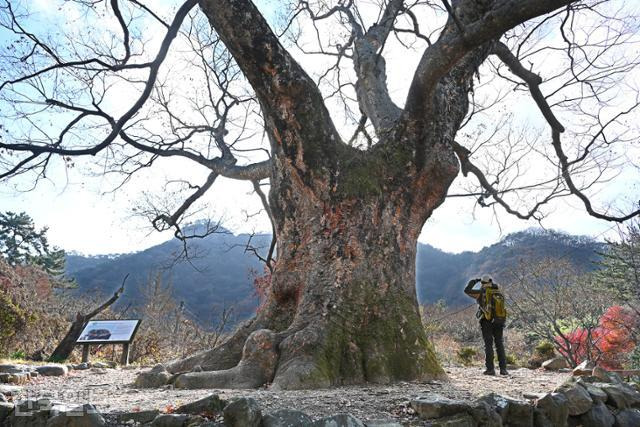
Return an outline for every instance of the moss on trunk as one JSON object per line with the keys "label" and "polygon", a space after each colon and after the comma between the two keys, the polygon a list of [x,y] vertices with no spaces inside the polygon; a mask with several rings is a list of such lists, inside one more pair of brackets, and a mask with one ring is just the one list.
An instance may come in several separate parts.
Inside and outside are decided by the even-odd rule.
{"label": "moss on trunk", "polygon": [[332,314],[323,344],[316,355],[317,375],[325,378],[333,385],[355,383],[366,381],[383,383],[439,377],[445,375],[425,335],[415,302],[412,298],[392,292],[381,294],[375,283],[356,283],[349,289],[348,297],[341,302],[341,307]]}

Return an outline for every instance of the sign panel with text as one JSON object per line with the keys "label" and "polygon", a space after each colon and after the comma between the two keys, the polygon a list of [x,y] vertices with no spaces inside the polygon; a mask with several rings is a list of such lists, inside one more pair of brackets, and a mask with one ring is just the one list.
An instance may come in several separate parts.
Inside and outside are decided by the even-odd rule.
{"label": "sign panel with text", "polygon": [[89,321],[83,330],[79,338],[76,342],[78,344],[95,344],[118,343],[128,343],[132,341],[140,323],[140,319],[131,319],[129,320],[103,320]]}

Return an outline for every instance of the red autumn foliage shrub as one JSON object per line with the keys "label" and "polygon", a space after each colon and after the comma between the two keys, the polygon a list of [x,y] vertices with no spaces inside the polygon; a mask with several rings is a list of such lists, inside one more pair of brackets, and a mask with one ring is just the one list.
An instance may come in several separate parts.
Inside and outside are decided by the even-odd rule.
{"label": "red autumn foliage shrub", "polygon": [[613,368],[617,368],[621,367],[630,352],[635,348],[635,344],[632,338],[632,332],[635,328],[640,327],[640,319],[636,313],[628,309],[621,306],[611,306],[601,319],[600,323],[602,331],[602,338],[599,344],[599,347],[603,355],[603,366]]}
{"label": "red autumn foliage shrub", "polygon": [[[632,339],[632,332],[634,328],[640,327],[640,318],[632,311],[621,306],[611,306],[600,319],[597,327],[591,330],[584,328],[577,328],[565,336],[571,344],[570,354],[560,346],[560,352],[566,357],[573,357],[575,361],[591,360],[608,369],[621,369],[629,354],[636,347]],[[560,343],[560,336],[555,339]]]}

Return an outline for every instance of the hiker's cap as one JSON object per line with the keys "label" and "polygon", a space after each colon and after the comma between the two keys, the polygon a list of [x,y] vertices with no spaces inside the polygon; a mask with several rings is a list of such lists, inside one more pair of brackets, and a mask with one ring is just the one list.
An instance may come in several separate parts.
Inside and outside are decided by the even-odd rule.
{"label": "hiker's cap", "polygon": [[488,283],[492,282],[492,278],[488,275],[484,275],[483,277],[482,275],[481,282],[484,283]]}

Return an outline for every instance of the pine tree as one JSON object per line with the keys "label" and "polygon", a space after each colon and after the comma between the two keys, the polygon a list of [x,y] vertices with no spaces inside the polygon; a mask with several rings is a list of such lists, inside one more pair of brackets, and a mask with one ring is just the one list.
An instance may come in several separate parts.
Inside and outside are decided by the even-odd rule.
{"label": "pine tree", "polygon": [[630,304],[640,311],[640,221],[636,221],[627,225],[625,229],[621,231],[619,241],[612,241],[608,243],[608,250],[602,254],[603,258],[598,276],[601,283],[606,287],[614,291],[620,300]]}
{"label": "pine tree", "polygon": [[65,250],[50,246],[46,235],[49,228],[45,227],[38,230],[35,226],[32,218],[24,212],[18,213],[6,212],[0,214],[0,254],[10,266],[29,265],[37,265],[54,278],[63,278],[65,263]]}

